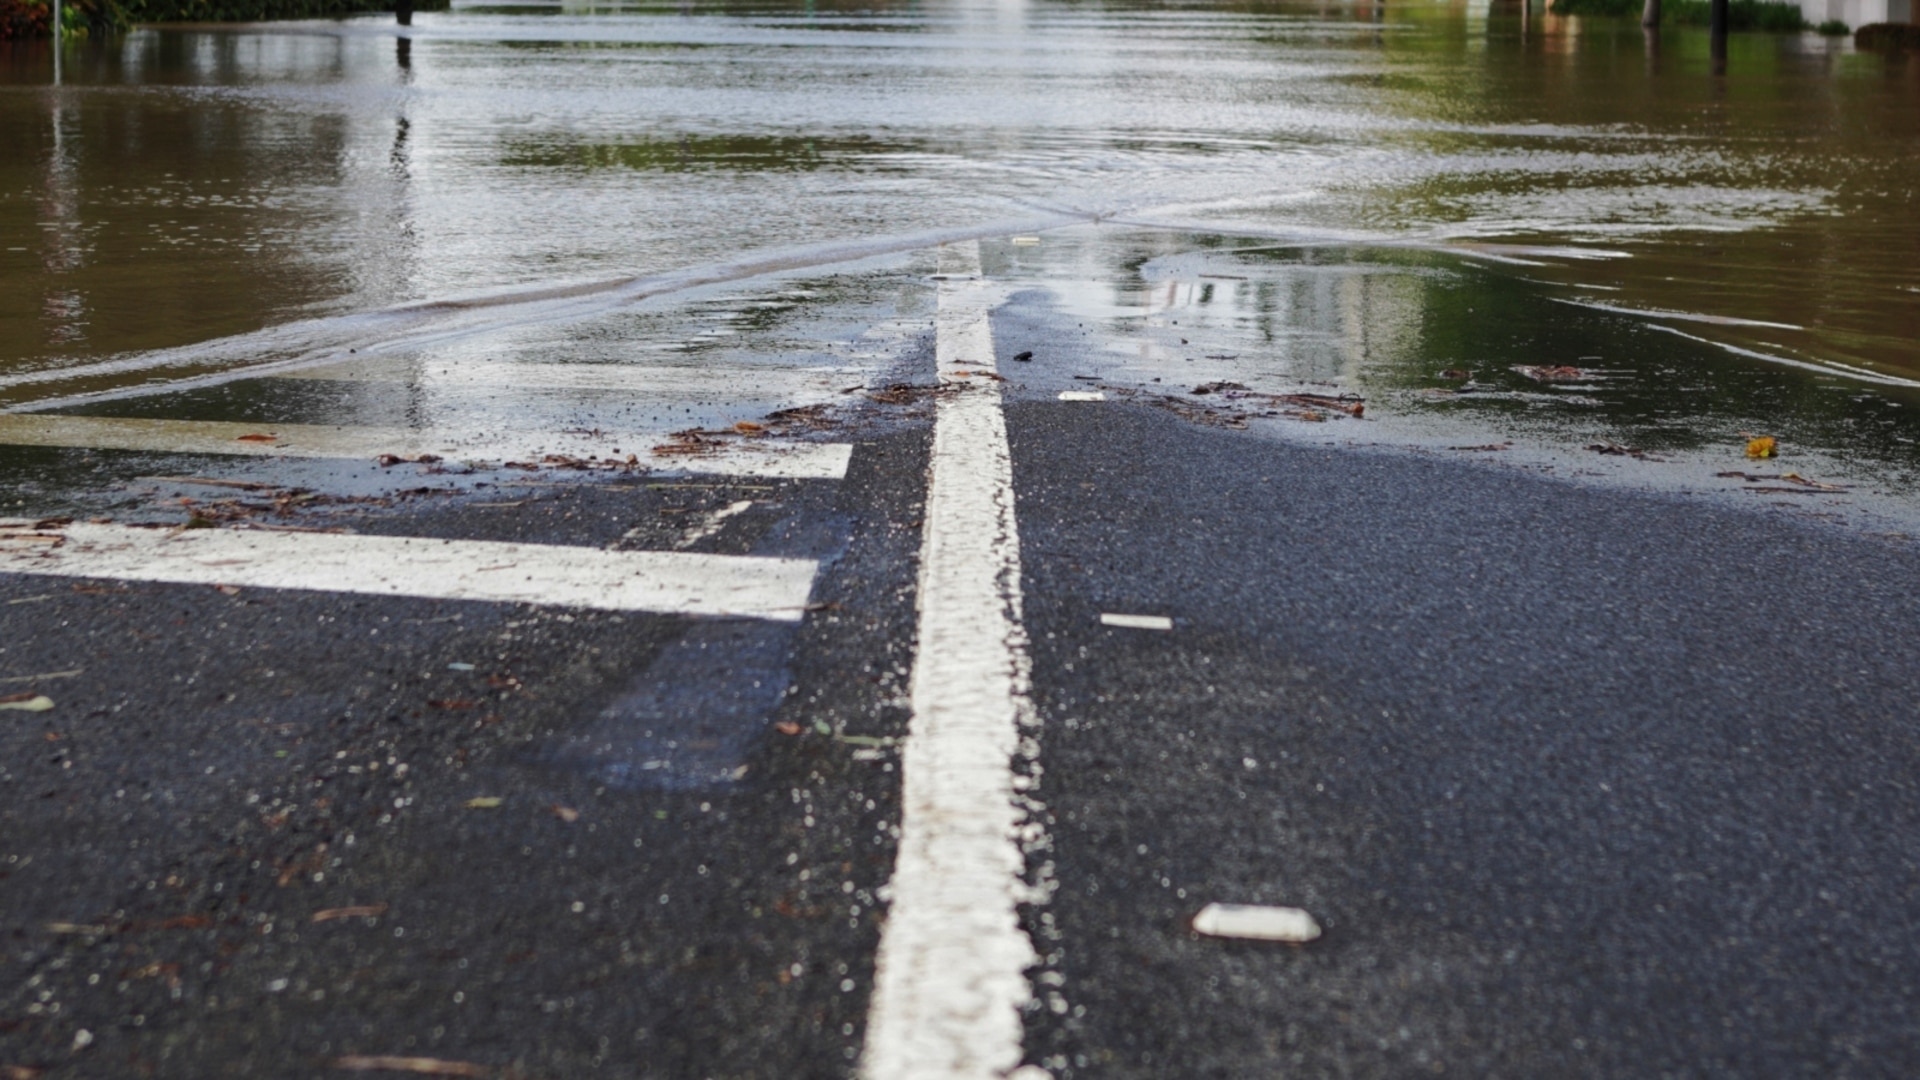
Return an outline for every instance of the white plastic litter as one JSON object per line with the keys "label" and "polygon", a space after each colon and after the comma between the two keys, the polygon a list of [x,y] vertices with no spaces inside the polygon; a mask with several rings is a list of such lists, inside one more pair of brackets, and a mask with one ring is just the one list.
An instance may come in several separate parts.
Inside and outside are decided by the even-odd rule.
{"label": "white plastic litter", "polygon": [[1167,631],[1173,628],[1172,620],[1166,616],[1130,614],[1102,613],[1100,619],[1102,625],[1125,628]]}
{"label": "white plastic litter", "polygon": [[1106,400],[1104,393],[1100,391],[1076,391],[1071,390],[1059,392],[1057,400],[1069,402],[1093,402]]}
{"label": "white plastic litter", "polygon": [[1193,929],[1200,934],[1217,937],[1302,943],[1314,940],[1321,936],[1321,928],[1310,914],[1298,908],[1273,906],[1209,903],[1192,920]]}

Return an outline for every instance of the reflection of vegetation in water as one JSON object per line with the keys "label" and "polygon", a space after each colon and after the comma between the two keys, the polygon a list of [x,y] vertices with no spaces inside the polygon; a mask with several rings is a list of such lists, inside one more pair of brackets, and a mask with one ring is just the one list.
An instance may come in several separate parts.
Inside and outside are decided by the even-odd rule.
{"label": "reflection of vegetation in water", "polygon": [[670,138],[629,140],[613,143],[523,141],[509,145],[501,163],[518,167],[592,169],[615,168],[671,172],[706,171],[775,172],[799,172],[833,168],[857,168],[868,173],[886,168],[885,157],[910,152],[916,148],[866,138],[745,135],[684,135]]}

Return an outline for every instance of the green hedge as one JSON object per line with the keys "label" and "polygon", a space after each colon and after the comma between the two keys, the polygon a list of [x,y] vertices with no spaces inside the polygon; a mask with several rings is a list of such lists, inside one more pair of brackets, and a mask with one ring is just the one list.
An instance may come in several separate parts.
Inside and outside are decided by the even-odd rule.
{"label": "green hedge", "polygon": [[[394,10],[393,0],[117,0],[129,21],[137,23],[218,21],[256,21],[323,18]],[[415,0],[414,10],[446,10],[449,0]]]}
{"label": "green hedge", "polygon": [[[251,21],[324,18],[393,11],[393,0],[62,0],[64,33],[72,37],[110,34],[136,23]],[[50,0],[0,0],[0,40],[48,37],[50,29]],[[414,0],[415,11],[446,10],[450,0]]]}
{"label": "green hedge", "polygon": [[1920,24],[1902,23],[1878,23],[1860,27],[1854,34],[1856,46],[1865,49],[1898,49],[1903,48],[1920,50]]}
{"label": "green hedge", "polygon": [[[1730,31],[1754,30],[1780,32],[1796,32],[1810,28],[1797,5],[1766,0],[1729,0],[1728,23]],[[1642,10],[1642,0],[1552,0],[1551,9],[1556,14],[1577,15],[1638,16]],[[1710,20],[1709,0],[1662,0],[1662,21],[1683,25],[1707,26]]]}
{"label": "green hedge", "polygon": [[[125,28],[127,24],[114,0],[61,0],[61,17],[63,34],[70,39],[111,34]],[[0,40],[45,38],[50,36],[52,0],[0,0]]]}

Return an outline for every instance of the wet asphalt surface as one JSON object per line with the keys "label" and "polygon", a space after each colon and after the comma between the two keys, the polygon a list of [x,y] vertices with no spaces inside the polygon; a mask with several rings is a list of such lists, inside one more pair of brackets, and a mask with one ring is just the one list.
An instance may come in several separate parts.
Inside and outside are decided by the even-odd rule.
{"label": "wet asphalt surface", "polygon": [[[1210,428],[1140,404],[1053,402],[1072,370],[1078,332],[1011,309],[996,329],[1009,409],[1050,844],[1032,855],[1054,898],[1025,912],[1041,954],[1027,1053],[1057,1076],[1901,1076],[1920,1069],[1915,673],[1920,670],[1920,553],[1912,543],[1677,497],[1592,488],[1511,469]],[[699,512],[754,501],[693,550],[821,558],[813,608],[797,626],[436,602],[0,576],[0,674],[82,672],[0,685],[57,699],[49,713],[0,712],[0,1062],[23,1076],[341,1076],[358,1054],[435,1058],[502,1076],[817,1077],[850,1076],[860,1043],[899,806],[891,739],[905,731],[927,418],[911,409],[862,429],[844,482],[585,476],[316,509],[314,518],[367,532],[671,548]],[[1302,948],[1198,939],[1186,921],[1211,900],[1305,906],[1327,933]],[[1171,632],[1102,628],[1101,612],[1170,615]],[[204,476],[206,462],[141,460],[124,472]],[[35,451],[19,467],[50,468],[81,453]]]}

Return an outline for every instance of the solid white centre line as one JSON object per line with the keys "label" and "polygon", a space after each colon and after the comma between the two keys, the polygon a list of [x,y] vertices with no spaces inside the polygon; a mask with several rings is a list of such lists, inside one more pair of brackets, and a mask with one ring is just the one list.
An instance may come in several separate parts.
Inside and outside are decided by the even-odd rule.
{"label": "solid white centre line", "polygon": [[957,369],[994,369],[989,313],[998,296],[993,286],[953,278],[978,272],[978,245],[968,244],[949,280],[941,282],[935,357],[942,380],[959,388],[937,404],[918,591],[918,636],[911,685],[912,719],[902,750],[903,802],[898,864],[888,888],[890,904],[877,958],[875,985],[861,1071],[870,1080],[983,1080],[1005,1076],[1021,1062],[1022,1008],[1033,996],[1025,972],[1037,959],[1016,907],[1030,898],[1017,833],[1025,816],[1016,804],[1013,764],[1024,729],[1037,722],[1029,694],[1030,666],[1021,609],[1020,568],[1009,451],[998,381],[955,376]]}
{"label": "solid white centre line", "polygon": [[0,573],[317,591],[400,597],[525,603],[589,609],[798,621],[804,612],[818,564],[811,560],[646,551],[629,552],[521,543],[223,529],[176,530],[76,523],[56,528],[35,528],[31,521],[0,521]]}

